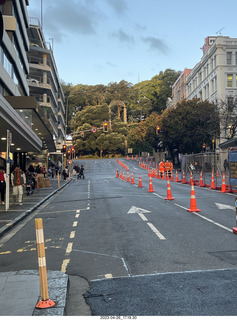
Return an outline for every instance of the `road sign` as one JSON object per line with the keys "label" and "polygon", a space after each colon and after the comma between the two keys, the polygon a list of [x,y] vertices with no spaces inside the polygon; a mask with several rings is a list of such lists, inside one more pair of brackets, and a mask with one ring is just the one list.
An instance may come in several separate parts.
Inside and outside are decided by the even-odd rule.
{"label": "road sign", "polygon": [[96,127],[92,127],[91,130],[92,133],[96,133],[97,132],[97,128]]}

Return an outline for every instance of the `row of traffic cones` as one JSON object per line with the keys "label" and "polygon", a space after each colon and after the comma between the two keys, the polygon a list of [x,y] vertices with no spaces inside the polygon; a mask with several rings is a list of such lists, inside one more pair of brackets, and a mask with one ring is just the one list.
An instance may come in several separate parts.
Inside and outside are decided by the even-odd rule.
{"label": "row of traffic cones", "polygon": [[[186,211],[193,212],[200,212],[200,209],[197,208],[195,193],[194,188],[194,184],[192,181],[191,186],[191,192],[190,207],[191,208]],[[166,196],[165,200],[173,200],[175,199],[172,197],[172,195],[169,178],[167,181],[167,198]],[[155,192],[155,190],[153,188],[152,180],[150,176],[149,183],[149,187],[148,192]],[[139,182],[138,186],[139,188],[143,187],[141,178],[141,174],[139,174]],[[131,184],[135,184],[133,174],[132,172],[131,183]],[[129,173],[127,173],[127,182],[130,182]],[[116,178],[118,178],[119,177],[118,173],[118,169],[116,172]],[[124,174],[124,172],[122,178],[125,182],[126,180]],[[121,177],[121,171],[120,173],[120,177]]]}

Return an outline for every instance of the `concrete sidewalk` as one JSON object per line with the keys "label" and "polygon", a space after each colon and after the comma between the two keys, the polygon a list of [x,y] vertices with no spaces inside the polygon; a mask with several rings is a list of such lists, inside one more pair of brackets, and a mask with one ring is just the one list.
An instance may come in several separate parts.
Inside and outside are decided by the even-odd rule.
{"label": "concrete sidewalk", "polygon": [[[22,271],[0,273],[0,316],[30,316],[34,315],[39,316],[59,316],[63,316],[65,311],[66,303],[68,279],[68,275],[60,271],[47,271],[49,296],[51,300],[55,302],[55,306],[45,309],[36,309],[35,306],[41,298],[40,295],[40,283],[38,270],[20,270]],[[21,206],[18,204],[13,205],[13,200],[10,194],[10,207],[7,212],[4,205],[0,206],[0,237],[4,235],[12,228],[56,193],[68,184],[71,181],[60,181],[61,188],[58,188],[58,179],[50,179],[51,185],[49,188],[36,189],[32,195],[28,196],[24,193],[23,200],[23,205]]]}
{"label": "concrete sidewalk", "polygon": [[40,283],[38,270],[23,270],[16,272],[10,272],[0,273],[0,316],[63,316],[66,304],[68,277],[65,273],[58,271],[47,271],[49,297],[55,303],[55,306],[45,309],[39,309],[35,308],[36,304],[40,301]]}
{"label": "concrete sidewalk", "polygon": [[12,190],[10,190],[10,201],[9,210],[5,211],[5,205],[0,205],[0,237],[2,236],[13,227],[27,216],[41,205],[70,182],[69,180],[63,181],[65,180],[60,180],[60,188],[58,188],[58,182],[56,178],[54,179],[50,179],[51,186],[47,188],[43,188],[35,189],[33,194],[27,196],[25,191],[23,197],[23,205],[21,206],[17,203],[13,205]]}

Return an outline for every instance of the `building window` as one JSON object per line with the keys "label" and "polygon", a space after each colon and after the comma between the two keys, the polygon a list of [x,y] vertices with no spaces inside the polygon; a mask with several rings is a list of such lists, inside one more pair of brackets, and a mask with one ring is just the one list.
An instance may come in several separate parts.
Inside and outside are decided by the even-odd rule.
{"label": "building window", "polygon": [[231,65],[232,63],[232,52],[227,52],[227,57],[226,55],[227,59],[227,65]]}
{"label": "building window", "polygon": [[227,77],[227,87],[232,87],[233,79],[233,75],[232,74],[228,74]]}

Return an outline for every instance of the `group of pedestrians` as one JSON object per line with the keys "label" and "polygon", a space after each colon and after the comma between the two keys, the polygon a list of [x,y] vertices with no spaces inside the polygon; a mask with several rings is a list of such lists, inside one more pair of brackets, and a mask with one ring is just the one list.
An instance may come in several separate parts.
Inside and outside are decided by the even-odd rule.
{"label": "group of pedestrians", "polygon": [[76,164],[75,166],[74,164],[73,171],[73,175],[78,177],[76,178],[78,179],[85,179],[84,172],[84,167],[82,164],[80,168],[80,166]]}
{"label": "group of pedestrians", "polygon": [[[19,165],[17,164],[16,163],[15,168],[11,174],[11,184],[13,188],[13,193],[12,191],[13,199],[13,203],[15,204],[17,196],[18,196],[19,205],[22,205],[23,197],[23,187],[26,183],[26,177],[25,173],[21,170]],[[0,186],[1,200],[1,204],[4,205],[5,203],[6,183],[6,174],[3,167],[1,165],[0,170]]]}

